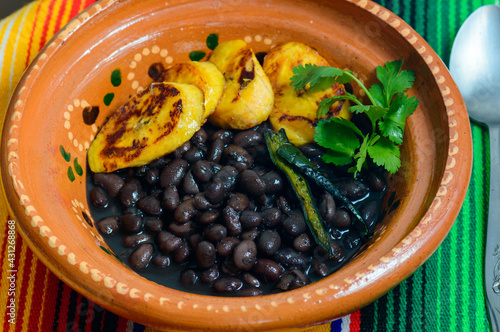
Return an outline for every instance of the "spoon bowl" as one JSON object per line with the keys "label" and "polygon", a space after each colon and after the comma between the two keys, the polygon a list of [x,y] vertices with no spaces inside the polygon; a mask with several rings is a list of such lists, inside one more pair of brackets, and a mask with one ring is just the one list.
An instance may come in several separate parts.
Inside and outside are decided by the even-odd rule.
{"label": "spoon bowl", "polygon": [[450,57],[450,71],[457,84],[466,104],[469,115],[474,119],[484,123],[489,127],[491,168],[490,177],[490,190],[486,248],[485,249],[485,286],[491,325],[493,332],[500,331],[500,207],[498,203],[500,199],[500,62],[500,6],[494,5],[488,5],[479,8],[468,18],[460,29],[455,40]]}

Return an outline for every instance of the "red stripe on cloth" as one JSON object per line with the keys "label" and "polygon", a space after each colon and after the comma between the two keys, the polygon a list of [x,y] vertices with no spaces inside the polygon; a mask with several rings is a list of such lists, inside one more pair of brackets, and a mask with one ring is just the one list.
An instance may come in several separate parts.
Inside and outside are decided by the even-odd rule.
{"label": "red stripe on cloth", "polygon": [[118,324],[117,332],[122,332],[120,331],[126,332],[127,330],[128,320],[122,317],[119,317]]}
{"label": "red stripe on cloth", "polygon": [[[27,248],[25,257],[20,258],[21,250],[22,246],[24,245],[21,236],[19,236],[16,246],[16,253],[18,257],[16,257],[16,262],[20,262],[16,265],[20,266],[21,258],[24,262],[24,266],[22,276],[22,282],[20,287],[21,289],[17,289],[18,293],[20,290],[19,297],[19,301],[17,309],[17,321],[23,321],[25,315],[29,316],[30,312],[25,312],[26,303],[25,299],[29,296],[27,292],[29,287],[30,279],[30,272],[33,260],[34,259],[32,251],[28,248]],[[20,278],[18,270],[18,278]]]}
{"label": "red stripe on cloth", "polygon": [[47,36],[49,25],[52,19],[53,9],[54,9],[54,5],[57,0],[52,0],[50,3],[48,10],[47,16],[42,30],[42,34],[40,39],[39,48],[40,49],[44,46],[47,40]]}
{"label": "red stripe on cloth", "polygon": [[54,30],[55,33],[57,33],[61,28],[62,23],[62,19],[64,15],[66,8],[67,4],[67,0],[63,0],[60,7],[59,12],[57,16],[55,25]]}
{"label": "red stripe on cloth", "polygon": [[69,306],[69,302],[71,293],[72,292],[71,288],[70,288],[65,285],[63,285],[62,299],[61,299],[59,315],[57,324],[57,331],[66,332],[66,325]]}
{"label": "red stripe on cloth", "polygon": [[80,317],[82,310],[83,303],[82,302],[82,296],[79,294],[78,293],[76,300],[76,310],[74,320],[73,331],[77,332],[80,331],[80,327],[79,329],[80,323],[81,317]]}
{"label": "red stripe on cloth", "polygon": [[92,329],[92,322],[95,317],[94,304],[95,303],[89,300],[89,305],[88,305],[86,318],[84,326],[85,326],[85,332],[93,332]]}
{"label": "red stripe on cloth", "polygon": [[35,282],[33,294],[33,298],[31,308],[29,315],[29,326],[33,327],[37,327],[39,322],[39,316],[43,309],[42,304],[44,288],[46,267],[38,260],[35,272]]}
{"label": "red stripe on cloth", "polygon": [[27,56],[25,64],[25,68],[28,67],[28,66],[30,62],[31,48],[33,43],[33,39],[35,30],[34,28],[36,25],[38,20],[41,7],[41,3],[39,2],[36,4],[38,5],[33,25],[33,29],[32,29],[28,45],[27,52]]}
{"label": "red stripe on cloth", "polygon": [[72,4],[72,5],[69,18],[70,19],[74,18],[78,13],[79,15],[79,11],[80,5],[82,0],[74,0]]}
{"label": "red stripe on cloth", "polygon": [[61,282],[56,276],[45,267],[44,266],[47,280],[47,286],[46,291],[42,290],[42,297],[45,299],[43,307],[43,320],[41,326],[41,331],[49,331],[53,329],[58,298],[57,297],[59,285]]}
{"label": "red stripe on cloth", "polygon": [[350,324],[349,328],[350,332],[359,332],[360,330],[361,318],[361,314],[359,310],[350,315]]}
{"label": "red stripe on cloth", "polygon": [[[2,246],[0,254],[0,262],[4,262],[5,254],[9,245],[8,239],[8,235],[9,227],[7,226],[5,230],[5,235],[4,233],[3,237],[5,240],[4,246]],[[6,225],[8,225],[8,221],[10,220],[10,216],[8,216],[6,221],[5,222]]]}

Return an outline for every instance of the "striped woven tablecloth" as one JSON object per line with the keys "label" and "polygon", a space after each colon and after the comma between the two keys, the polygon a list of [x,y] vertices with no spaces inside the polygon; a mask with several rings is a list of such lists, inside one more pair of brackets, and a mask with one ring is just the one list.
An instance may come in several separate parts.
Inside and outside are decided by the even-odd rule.
{"label": "striped woven tablecloth", "polygon": [[[487,215],[489,167],[489,146],[487,128],[473,122],[472,127],[474,150],[473,173],[467,197],[457,220],[444,242],[429,260],[410,277],[374,303],[352,314],[331,323],[309,328],[303,331],[488,331],[483,282],[484,234]],[[9,296],[8,247],[8,217],[3,192],[0,192],[0,318],[0,331],[153,331],[151,329],[118,316],[83,297],[64,284],[37,259],[19,235],[16,235],[15,263],[17,268],[15,283],[15,320],[10,321]],[[70,19],[96,0],[40,0],[32,3],[0,22],[0,124],[2,124],[9,97],[26,67],[46,42]],[[376,0],[382,5],[401,17],[419,32],[447,64],[453,40],[460,26],[469,14],[479,6],[496,2],[492,0]]]}

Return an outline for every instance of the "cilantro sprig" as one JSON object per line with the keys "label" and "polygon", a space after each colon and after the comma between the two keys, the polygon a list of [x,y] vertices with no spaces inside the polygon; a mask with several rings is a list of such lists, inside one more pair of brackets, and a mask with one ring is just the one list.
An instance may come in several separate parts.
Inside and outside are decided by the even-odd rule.
{"label": "cilantro sprig", "polygon": [[[403,60],[397,60],[377,67],[376,74],[379,82],[368,88],[350,71],[331,67],[319,66],[308,64],[293,68],[294,75],[291,79],[290,85],[295,87],[295,90],[305,90],[312,93],[324,90],[336,83],[344,84],[355,81],[366,94],[371,104],[367,105],[362,102],[353,94],[347,92],[343,95],[324,99],[319,104],[317,114],[319,120],[315,130],[315,141],[321,146],[325,147],[327,151],[323,157],[323,161],[341,166],[354,165],[348,170],[355,175],[365,167],[370,159],[377,165],[382,166],[391,174],[395,174],[401,165],[399,146],[402,144],[406,120],[416,109],[418,105],[418,100],[415,96],[410,97],[404,93],[413,85],[415,76],[412,70],[402,70]],[[341,100],[347,100],[354,104],[348,108],[352,113],[365,114],[371,122],[371,132],[365,134],[353,123],[345,119],[337,117],[324,118],[333,104]]]}

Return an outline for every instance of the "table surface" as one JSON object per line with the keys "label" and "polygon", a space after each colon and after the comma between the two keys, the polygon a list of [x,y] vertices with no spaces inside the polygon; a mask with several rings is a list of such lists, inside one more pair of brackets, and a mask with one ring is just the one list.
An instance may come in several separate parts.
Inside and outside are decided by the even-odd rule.
{"label": "table surface", "polygon": [[[468,193],[460,213],[448,236],[433,256],[410,277],[374,303],[352,314],[328,324],[302,330],[316,331],[488,331],[483,281],[484,235],[487,214],[489,171],[489,144],[487,128],[477,123],[471,122],[474,151],[472,176]],[[7,306],[11,297],[8,293],[7,242],[7,221],[11,218],[3,205],[4,194],[0,191],[0,317],[4,318],[0,325],[0,331],[64,331],[151,331],[151,329],[125,319],[105,310],[72,290],[52,274],[34,255],[20,236],[16,236],[15,260],[17,267],[14,298],[17,304],[15,311],[16,324],[10,324]],[[6,66],[0,62],[0,126],[9,96],[22,72],[42,46],[64,23],[95,0],[41,0],[31,4],[0,22],[0,57],[5,63],[12,63],[10,71],[3,70]],[[496,3],[491,0],[377,0],[376,2],[397,14],[412,26],[430,45],[447,65],[453,40],[460,26],[472,11],[482,5]],[[0,15],[8,8],[7,1],[1,0]],[[27,33],[26,28],[44,33]],[[9,61],[17,50],[16,61]],[[19,33],[9,37],[6,32],[10,25],[10,34]],[[21,36],[31,36],[29,43]],[[15,51],[5,46],[16,45]],[[17,5],[21,5],[21,1],[15,0]]]}

